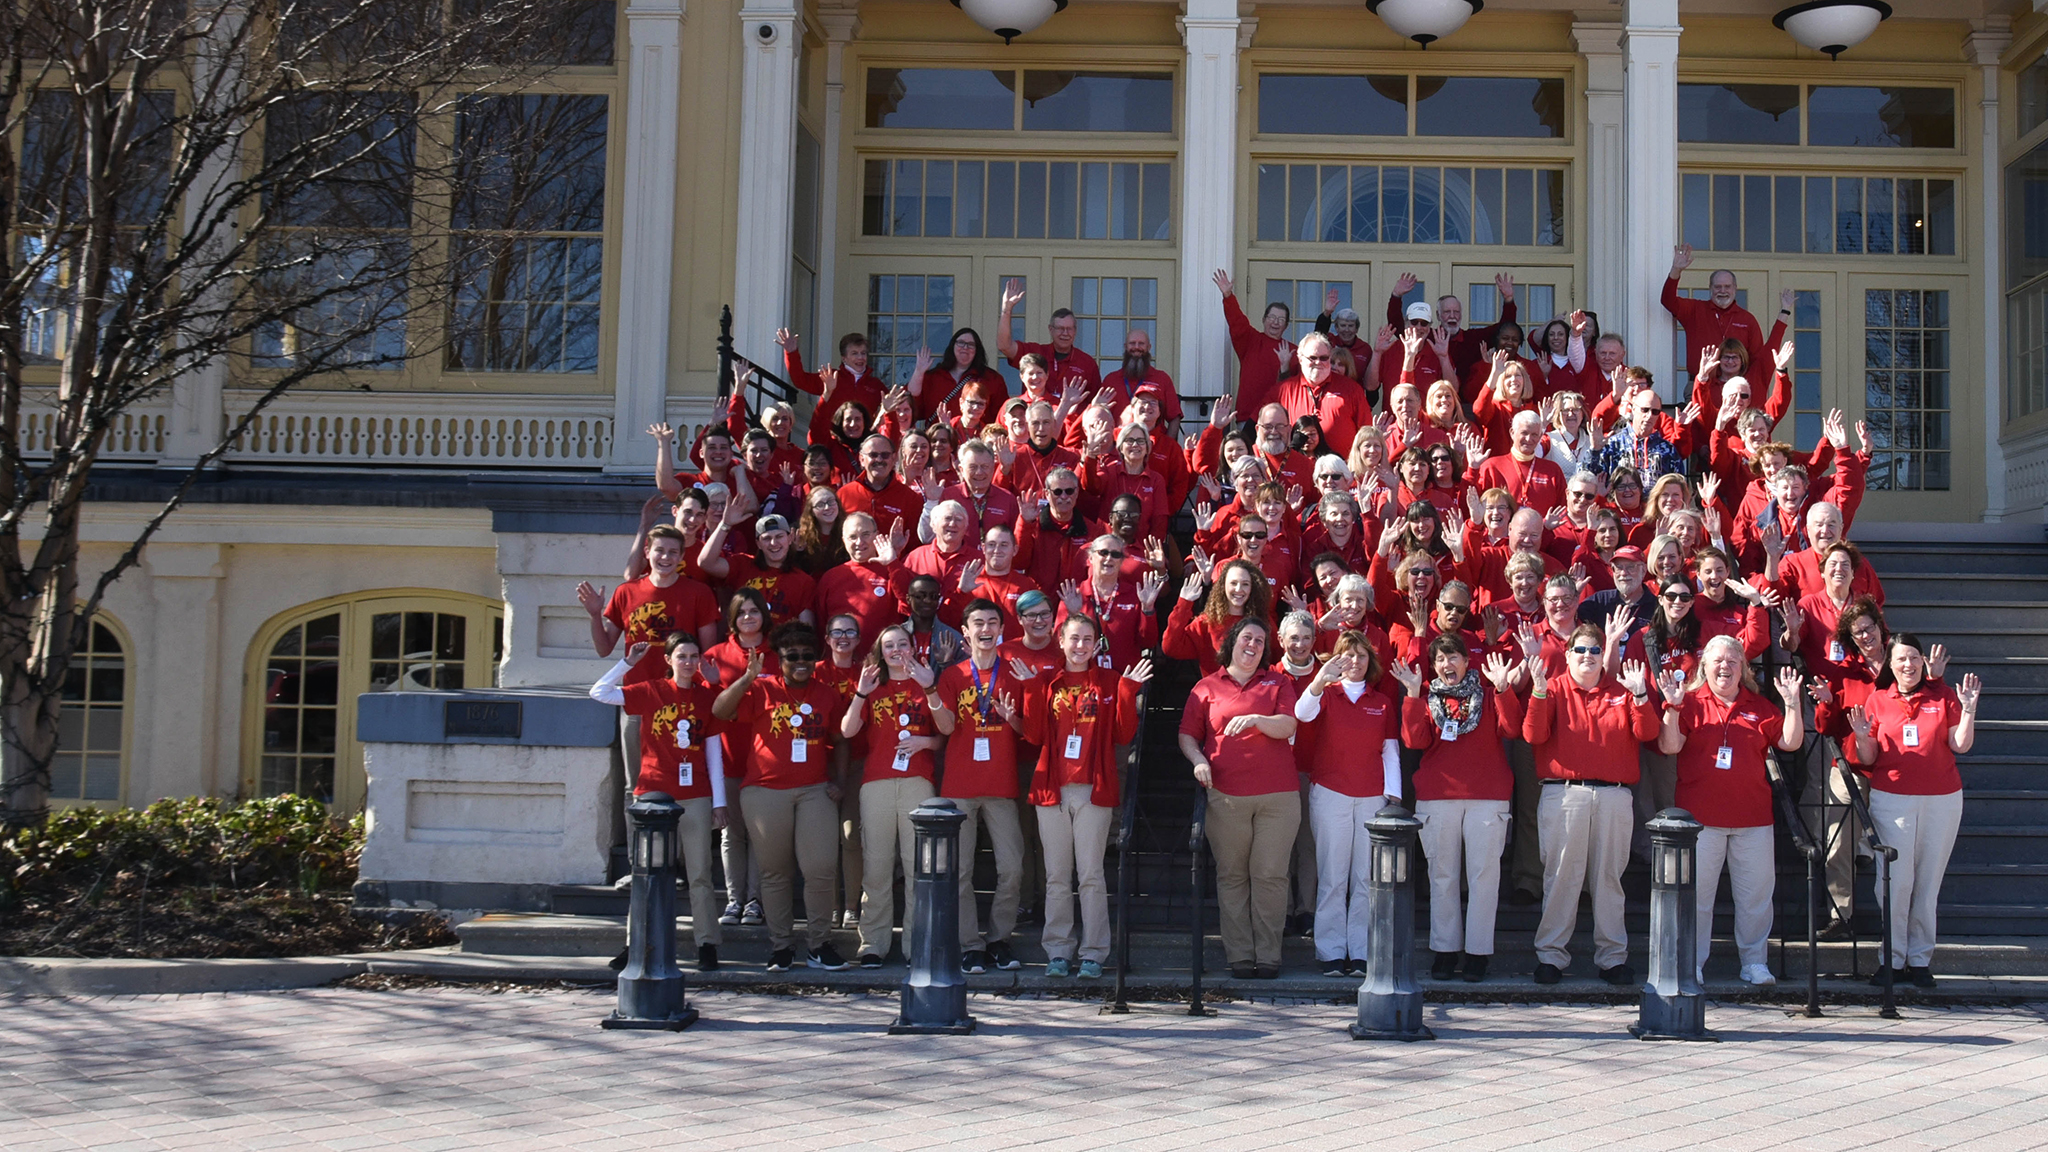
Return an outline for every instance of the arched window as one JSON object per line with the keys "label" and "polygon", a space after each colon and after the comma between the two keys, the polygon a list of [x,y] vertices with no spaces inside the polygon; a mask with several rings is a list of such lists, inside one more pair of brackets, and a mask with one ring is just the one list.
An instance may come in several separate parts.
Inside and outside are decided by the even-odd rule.
{"label": "arched window", "polygon": [[94,618],[85,647],[74,654],[63,688],[57,751],[50,768],[50,800],[56,804],[118,804],[123,799],[128,741],[126,703],[130,696],[129,671],[123,640],[111,618],[103,614]]}
{"label": "arched window", "polygon": [[361,749],[355,738],[355,699],[364,692],[494,687],[503,651],[503,610],[500,602],[455,593],[424,590],[384,590],[316,602],[276,617],[258,632],[249,654],[251,692],[244,729],[244,792],[256,796],[301,794],[351,811],[362,803],[364,779]]}

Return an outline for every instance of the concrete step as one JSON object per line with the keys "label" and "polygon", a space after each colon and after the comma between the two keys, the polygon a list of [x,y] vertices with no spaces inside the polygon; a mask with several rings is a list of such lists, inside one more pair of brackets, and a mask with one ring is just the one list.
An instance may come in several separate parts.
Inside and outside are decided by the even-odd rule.
{"label": "concrete step", "polygon": [[2048,749],[2048,720],[1979,719],[1972,747],[1972,754],[2002,756],[2037,755]]}
{"label": "concrete step", "polygon": [[[2048,714],[2048,689],[2032,687],[1995,686],[1987,681],[1983,685],[1979,711],[1979,721],[2038,719]],[[1950,672],[1951,683],[1960,681],[1962,675]]]}
{"label": "concrete step", "polygon": [[2030,862],[2043,858],[2040,846],[2048,843],[2048,825],[1998,825],[1967,822],[1960,828],[1951,859],[1955,863],[1976,865]]}
{"label": "concrete step", "polygon": [[2048,628],[2004,627],[1989,618],[1980,616],[1976,624],[1924,629],[1906,628],[1901,630],[1916,631],[1922,640],[1931,644],[1937,642],[1944,643],[1954,657],[1980,660],[1996,657],[2048,655]]}
{"label": "concrete step", "polygon": [[1892,573],[1941,574],[1952,571],[1982,574],[2034,575],[2048,569],[2048,548],[2038,544],[1908,543],[1881,541],[1859,541],[1858,546],[1881,575],[1888,579]]}
{"label": "concrete step", "polygon": [[1971,629],[1995,624],[2000,630],[2019,629],[2037,632],[2048,631],[2048,601],[2010,599],[1983,601],[1944,596],[1938,599],[1920,599],[1888,598],[1884,606],[1885,621],[1896,631],[1939,633],[1952,628]]}
{"label": "concrete step", "polygon": [[1952,654],[1947,675],[1953,681],[1968,673],[1975,672],[1986,686],[1994,685],[2013,690],[2027,689],[2048,692],[2048,656],[1987,655],[1957,652]]}
{"label": "concrete step", "polygon": [[2048,574],[1947,572],[1915,573],[1885,571],[1880,573],[1888,600],[1948,600],[1962,602],[1977,602],[2007,600],[2028,601],[2048,601]]}
{"label": "concrete step", "polygon": [[2028,789],[2048,786],[2048,757],[2038,755],[1986,756],[1973,750],[1972,754],[1959,759],[1959,770],[1966,789]]}
{"label": "concrete step", "polygon": [[2048,790],[2024,789],[1965,789],[1964,822],[1966,826],[1980,824],[1997,826],[2020,825],[2048,826]]}
{"label": "concrete step", "polygon": [[1991,905],[2024,906],[2048,904],[2048,864],[2036,863],[1961,864],[1952,862],[1946,874],[1941,894],[1944,918],[1949,909]]}

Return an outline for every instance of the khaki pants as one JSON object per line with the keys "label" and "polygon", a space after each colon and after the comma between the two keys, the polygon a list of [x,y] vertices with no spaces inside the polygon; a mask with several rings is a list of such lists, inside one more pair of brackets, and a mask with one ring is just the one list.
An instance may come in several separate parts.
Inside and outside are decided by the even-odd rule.
{"label": "khaki pants", "polygon": [[[1891,926],[1890,956],[1893,967],[1929,967],[1936,944],[1938,897],[1958,831],[1963,803],[1962,792],[1939,795],[1902,795],[1873,789],[1870,796],[1871,814],[1880,840],[1898,850],[1898,857],[1891,866]],[[1938,728],[1936,738],[1945,738]]]}
{"label": "khaki pants", "polygon": [[1538,820],[1544,867],[1542,912],[1534,943],[1538,960],[1563,969],[1570,964],[1569,942],[1577,924],[1579,895],[1590,888],[1593,906],[1596,967],[1604,970],[1626,962],[1627,948],[1621,876],[1628,862],[1633,815],[1633,794],[1626,786],[1594,787],[1547,782],[1542,788]]}
{"label": "khaki pants", "polygon": [[1640,779],[1632,789],[1634,796],[1634,825],[1631,836],[1631,852],[1645,860],[1649,860],[1650,844],[1646,823],[1659,812],[1675,806],[1676,756],[1659,753],[1653,743],[1640,745],[1638,755]]}
{"label": "khaki pants", "polygon": [[[960,941],[963,952],[983,950],[987,943],[1007,940],[1014,929],[1018,912],[1022,879],[1023,841],[1017,811],[1018,801],[1007,798],[960,798],[952,801],[966,817],[960,829],[959,864],[959,919]],[[973,880],[973,862],[977,854],[977,829],[986,829],[996,864],[996,881],[987,931],[982,929]]]}
{"label": "khaki pants", "polygon": [[1695,874],[1697,882],[1698,964],[1702,969],[1710,955],[1714,904],[1724,863],[1728,872],[1734,908],[1734,932],[1741,966],[1766,964],[1769,932],[1772,924],[1776,866],[1773,824],[1741,828],[1704,827],[1699,835]]}
{"label": "khaki pants", "polygon": [[831,926],[830,911],[837,882],[837,807],[822,783],[788,790],[751,785],[740,790],[753,854],[762,870],[760,895],[772,950],[795,948],[793,894],[797,872],[801,871],[806,912],[806,945],[814,950],[827,942]]}
{"label": "khaki pants", "polygon": [[1019,742],[1017,748],[1020,784],[1018,803],[1019,825],[1023,840],[1023,862],[1021,874],[1020,907],[1038,910],[1041,916],[1045,905],[1046,877],[1043,850],[1038,828],[1037,808],[1028,802],[1039,754],[1038,747]]}
{"label": "khaki pants", "polygon": [[1849,790],[1853,786],[1868,800],[1871,794],[1866,780],[1846,765],[1834,760],[1823,750],[1814,757],[1800,804],[1809,833],[1823,849],[1825,882],[1832,908],[1832,918],[1847,920],[1853,915],[1856,865],[1862,836],[1860,820],[1856,817]]}
{"label": "khaki pants", "polygon": [[[1415,814],[1423,821],[1419,841],[1427,858],[1430,889],[1430,949],[1435,952],[1488,956],[1493,955],[1501,854],[1510,828],[1512,801],[1480,800],[1418,801]],[[1468,893],[1461,918],[1460,891],[1461,866]]]}
{"label": "khaki pants", "polygon": [[860,907],[863,881],[863,867],[860,813],[860,788],[853,787],[845,790],[839,803],[840,855],[839,898],[834,907],[857,920]]}
{"label": "khaki pants", "polygon": [[1544,871],[1537,817],[1542,789],[1534,764],[1533,749],[1523,740],[1513,739],[1506,742],[1505,747],[1514,778],[1511,819],[1508,827],[1513,836],[1509,864],[1511,888],[1536,895],[1542,891]]}
{"label": "khaki pants", "polygon": [[1298,773],[1301,816],[1292,853],[1293,884],[1289,908],[1313,912],[1319,911],[1322,897],[1319,882],[1320,862],[1316,846],[1315,823],[1312,810],[1310,776],[1306,773]]}
{"label": "khaki pants", "polygon": [[1364,824],[1386,803],[1382,794],[1356,798],[1318,785],[1312,785],[1309,806],[1312,836],[1307,835],[1307,824],[1296,842],[1311,838],[1316,856],[1314,871],[1319,883],[1314,904],[1314,945],[1318,962],[1350,958],[1363,962],[1369,958],[1370,902],[1368,893],[1371,852]]}
{"label": "khaki pants", "polygon": [[[931,780],[907,774],[900,778],[871,781],[860,786],[863,882],[863,906],[859,922],[859,954],[888,955],[892,943],[895,917],[894,882],[899,862],[906,882],[905,901],[908,906],[914,899],[914,829],[908,814],[935,793]],[[914,917],[914,906],[905,908],[904,922],[907,926]]]}
{"label": "khaki pants", "polygon": [[762,898],[761,862],[751,848],[749,826],[744,814],[742,793],[757,790],[740,787],[741,777],[727,776],[728,820],[721,842],[721,858],[726,881],[727,901],[744,906],[750,900]]}
{"label": "khaki pants", "polygon": [[1072,784],[1062,787],[1059,804],[1035,807],[1039,834],[1043,844],[1046,879],[1045,925],[1040,940],[1048,959],[1072,959],[1076,956],[1075,910],[1078,903],[1080,926],[1078,958],[1100,962],[1108,959],[1111,937],[1104,860],[1117,809],[1091,804],[1092,785]]}
{"label": "khaki pants", "polygon": [[1288,866],[1301,817],[1298,793],[1283,792],[1254,796],[1232,796],[1210,788],[1206,830],[1215,861],[1220,929],[1227,963],[1279,967],[1281,960],[1281,941],[1288,896]]}
{"label": "khaki pants", "polygon": [[700,946],[721,944],[722,939],[721,925],[718,918],[722,906],[717,902],[713,880],[713,850],[715,839],[712,802],[709,796],[681,802],[682,812],[678,825],[682,862],[689,888],[691,921],[695,943]]}

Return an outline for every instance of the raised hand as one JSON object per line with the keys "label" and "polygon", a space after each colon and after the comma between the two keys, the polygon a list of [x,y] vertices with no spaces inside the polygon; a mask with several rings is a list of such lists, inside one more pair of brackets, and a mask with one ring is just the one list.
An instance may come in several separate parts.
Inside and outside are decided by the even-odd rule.
{"label": "raised hand", "polygon": [[1930,648],[1927,663],[1927,676],[1936,679],[1942,679],[1949,661],[1949,654],[1944,644],[1937,642]]}
{"label": "raised hand", "polygon": [[[856,692],[863,696],[870,695],[880,687],[883,673],[880,668],[872,662],[863,661],[858,678]],[[754,658],[760,656],[757,649]],[[750,671],[752,671],[752,660],[750,660]]]}
{"label": "raised hand", "polygon": [[1403,272],[1397,277],[1393,289],[1393,295],[1404,297],[1418,285],[1419,281],[1417,277],[1411,273]]}
{"label": "raised hand", "polygon": [[1868,738],[1872,732],[1872,724],[1863,706],[1859,705],[1849,709],[1847,713],[1847,719],[1853,733],[1860,738]]}
{"label": "raised hand", "polygon": [[1234,407],[1231,395],[1227,393],[1214,399],[1211,404],[1208,419],[1210,427],[1220,430],[1227,429],[1232,422]]}
{"label": "raised hand", "polygon": [[1979,704],[1982,686],[1980,677],[1975,673],[1968,673],[1963,679],[1962,683],[1956,689],[1958,701],[1965,716],[1975,716]]}
{"label": "raised hand", "polygon": [[648,435],[660,442],[665,443],[673,439],[673,427],[665,422],[650,425],[646,430]]}
{"label": "raised hand", "polygon": [[1512,274],[1504,272],[1496,274],[1494,281],[1496,289],[1500,296],[1503,303],[1513,301],[1515,289],[1515,284]]}
{"label": "raised hand", "polygon": [[1428,339],[1428,333],[1422,329],[1410,327],[1403,330],[1399,336],[1408,358],[1413,359],[1417,357]]}
{"label": "raised hand", "polygon": [[[1655,679],[1659,692],[1665,702],[1673,706],[1679,705],[1683,698],[1683,674],[1675,669],[1664,671]],[[1797,675],[1795,671],[1794,676],[1796,681]]]}
{"label": "raised hand", "polygon": [[1505,631],[1504,623],[1496,605],[1488,604],[1481,612],[1482,626],[1487,645],[1491,646],[1498,643]]}
{"label": "raised hand", "polygon": [[1298,484],[1290,485],[1286,492],[1286,501],[1290,509],[1298,511],[1302,506],[1305,495],[1302,485]]}
{"label": "raised hand", "polygon": [[797,335],[785,326],[777,329],[774,338],[775,343],[786,352],[794,352],[799,350],[800,344]]}
{"label": "raised hand", "polygon": [[[765,666],[765,651],[760,648],[755,648],[749,652],[746,668],[743,675],[749,679],[758,678],[762,673]],[[706,667],[710,668],[710,663],[706,661]]]}
{"label": "raised hand", "polygon": [[1797,702],[1802,680],[1799,670],[1788,665],[1780,668],[1775,678],[1775,682],[1781,701],[1788,703]]}
{"label": "raised hand", "polygon": [[1698,487],[1698,498],[1703,507],[1716,499],[1720,488],[1720,476],[1710,470],[1701,481]]}
{"label": "raised hand", "polygon": [[1515,633],[1516,642],[1526,658],[1533,658],[1541,655],[1541,642],[1532,621],[1526,618],[1518,624]]}
{"label": "raised hand", "polygon": [[1402,684],[1408,695],[1413,696],[1420,695],[1423,679],[1416,665],[1412,664],[1396,662],[1388,670],[1398,682]]}
{"label": "raised hand", "polygon": [[1590,582],[1590,574],[1586,566],[1583,562],[1575,563],[1567,570],[1567,574],[1582,591]]}
{"label": "raised hand", "polygon": [[929,663],[923,660],[913,658],[909,665],[909,671],[913,680],[922,688],[929,690],[935,684],[936,675]]}
{"label": "raised hand", "polygon": [[1671,266],[1671,274],[1675,276],[1690,267],[1694,258],[1694,253],[1691,245],[1682,243],[1674,246],[1674,254]]}
{"label": "raised hand", "polygon": [[1433,350],[1441,356],[1448,356],[1451,336],[1448,330],[1439,325],[1430,328],[1430,344]]}
{"label": "raised hand", "polygon": [[1553,507],[1544,515],[1544,522],[1547,529],[1555,530],[1566,522],[1568,512],[1567,507],[1561,504]]}
{"label": "raised hand", "polygon": [[1308,602],[1299,589],[1293,586],[1288,586],[1282,590],[1281,597],[1290,610],[1295,611],[1307,612],[1309,607]]}
{"label": "raised hand", "polygon": [[1803,623],[1803,612],[1794,601],[1788,598],[1783,601],[1780,608],[1782,614],[1784,631],[1789,634],[1799,632]]}
{"label": "raised hand", "polygon": [[1372,341],[1374,349],[1383,353],[1393,347],[1400,339],[1396,329],[1390,325],[1382,325],[1375,334]]}
{"label": "raised hand", "polygon": [[1765,528],[1760,535],[1760,541],[1767,554],[1772,557],[1783,557],[1785,550],[1785,540],[1782,528],[1775,518]]}
{"label": "raised hand", "polygon": [[1197,503],[1195,511],[1195,520],[1196,526],[1199,530],[1207,531],[1212,528],[1217,514],[1214,504],[1207,500],[1202,500]]}
{"label": "raised hand", "polygon": [[1025,298],[1025,289],[1023,284],[1020,280],[1012,278],[1006,281],[1001,299],[1001,310],[1005,312],[1013,311]]}
{"label": "raised hand", "polygon": [[624,657],[624,662],[631,664],[636,664],[652,649],[652,643],[645,641],[640,641],[633,644],[629,647]]}
{"label": "raised hand", "polygon": [[1622,662],[1619,678],[1621,683],[1632,695],[1639,696],[1647,695],[1648,689],[1648,673],[1644,662],[1631,660]]}
{"label": "raised hand", "polygon": [[959,576],[958,587],[963,594],[972,593],[978,585],[979,578],[984,568],[984,562],[979,559],[973,559],[963,565]]}
{"label": "raised hand", "polygon": [[1493,652],[1488,655],[1482,667],[1482,671],[1487,680],[1492,683],[1497,693],[1505,695],[1511,692],[1515,681],[1520,673],[1519,662],[1510,659],[1505,653]]}
{"label": "raised hand", "polygon": [[1163,573],[1155,569],[1146,572],[1137,584],[1137,595],[1141,608],[1148,614],[1153,612],[1158,598],[1165,585],[1165,577]]}
{"label": "raised hand", "polygon": [[883,564],[894,564],[902,555],[908,536],[902,518],[899,516],[894,518],[888,535],[878,548],[878,557]]}
{"label": "raised hand", "polygon": [[780,465],[779,471],[784,487],[793,487],[796,481],[796,473],[794,465],[785,459]]}
{"label": "raised hand", "polygon": [[[1007,723],[1013,723],[1019,714],[1014,694],[1004,693],[997,697],[995,704],[995,709],[998,715]],[[1013,663],[1022,663],[1014,660]]]}
{"label": "raised hand", "polygon": [[1697,399],[1688,402],[1681,411],[1679,423],[1683,425],[1690,425],[1696,422],[1701,418],[1703,411]]}
{"label": "raised hand", "polygon": [[1141,658],[1132,666],[1123,673],[1123,678],[1142,685],[1148,682],[1152,677],[1154,673],[1153,665],[1149,658]]}
{"label": "raised hand", "polygon": [[1405,529],[1405,519],[1390,516],[1383,528],[1376,550],[1378,554],[1389,555],[1398,542]]}
{"label": "raised hand", "polygon": [[1034,679],[1036,675],[1036,669],[1026,663],[1020,658],[1012,657],[1010,661],[1013,678],[1021,681]]}
{"label": "raised hand", "polygon": [[578,584],[575,590],[580,605],[592,616],[600,615],[607,603],[603,588],[586,581]]}
{"label": "raised hand", "polygon": [[1832,409],[1823,422],[1823,434],[1837,453],[1843,452],[1847,445],[1847,433],[1844,415],[1841,409]]}
{"label": "raised hand", "polygon": [[1222,296],[1229,297],[1234,291],[1234,281],[1228,270],[1218,269],[1213,275],[1212,279]]}
{"label": "raised hand", "polygon": [[1860,451],[1866,453],[1870,451],[1872,446],[1868,433],[1866,421],[1859,419],[1855,425],[1855,429]]}
{"label": "raised hand", "polygon": [[1793,341],[1788,339],[1782,342],[1774,355],[1774,367],[1777,372],[1784,373],[1789,369],[1794,359],[1795,345]]}
{"label": "raised hand", "polygon": [[1603,629],[1607,648],[1615,651],[1628,634],[1633,624],[1634,613],[1631,607],[1624,606],[1618,608],[1610,614]]}
{"label": "raised hand", "polygon": [[1569,315],[1570,332],[1582,340],[1589,334],[1591,326],[1591,317],[1582,310],[1576,310]]}
{"label": "raised hand", "polygon": [[1083,603],[1078,582],[1070,578],[1062,582],[1059,589],[1059,597],[1070,614],[1079,614],[1083,608]]}
{"label": "raised hand", "polygon": [[1719,364],[1719,356],[1717,348],[1711,345],[1702,349],[1697,376],[1700,380],[1712,380],[1716,375]]}
{"label": "raised hand", "polygon": [[1831,688],[1825,679],[1817,676],[1812,678],[1807,682],[1806,687],[1809,696],[1816,702],[1820,704],[1832,704],[1834,697]]}

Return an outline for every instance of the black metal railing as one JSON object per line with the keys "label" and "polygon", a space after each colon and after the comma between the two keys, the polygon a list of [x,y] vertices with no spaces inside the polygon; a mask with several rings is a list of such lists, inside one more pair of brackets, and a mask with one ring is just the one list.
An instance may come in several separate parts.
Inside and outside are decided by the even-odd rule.
{"label": "black metal railing", "polygon": [[1879,834],[1866,799],[1850,773],[1845,757],[1830,756],[1831,769],[1843,773],[1843,786],[1865,839],[1878,864],[1877,891],[1880,913],[1878,953],[1878,973],[1881,992],[1880,1017],[1898,1018],[1895,999],[1894,970],[1891,961],[1892,921],[1893,913],[1891,875],[1893,862],[1897,859],[1897,849],[1885,843]]}
{"label": "black metal railing", "polygon": [[[1818,919],[1823,870],[1820,846],[1808,835],[1796,804],[1787,786],[1778,757],[1773,756],[1766,762],[1777,813],[1782,819],[1795,850],[1804,860],[1807,880],[1805,895],[1807,963],[1807,1000],[1802,1013],[1808,1017],[1822,1016],[1819,998],[1819,930]],[[1780,969],[1786,969],[1784,936],[1780,933]]]}
{"label": "black metal railing", "polygon": [[746,401],[749,414],[758,419],[758,414],[765,403],[776,402],[794,403],[799,391],[788,381],[764,366],[736,352],[732,332],[733,318],[731,305],[724,305],[721,310],[717,346],[719,362],[718,395],[722,401],[729,400],[741,372],[750,372]]}
{"label": "black metal railing", "polygon": [[1128,1013],[1127,977],[1130,967],[1132,925],[1130,915],[1133,857],[1142,764],[1146,740],[1146,714],[1151,692],[1139,696],[1137,728],[1124,766],[1119,819],[1116,831],[1117,869],[1115,958],[1116,973],[1112,998],[1105,1011],[1118,1014]]}
{"label": "black metal railing", "polygon": [[1190,859],[1190,957],[1191,983],[1189,1016],[1202,1016],[1210,1014],[1203,1001],[1205,934],[1203,888],[1203,860],[1206,843],[1207,788],[1196,790],[1188,842]]}

